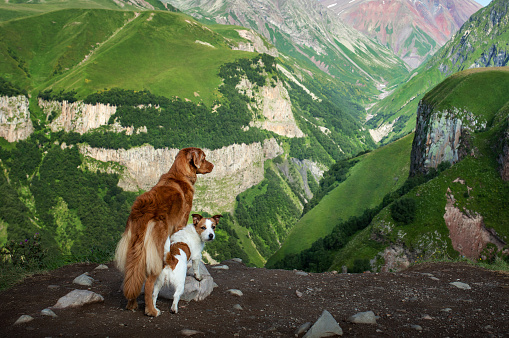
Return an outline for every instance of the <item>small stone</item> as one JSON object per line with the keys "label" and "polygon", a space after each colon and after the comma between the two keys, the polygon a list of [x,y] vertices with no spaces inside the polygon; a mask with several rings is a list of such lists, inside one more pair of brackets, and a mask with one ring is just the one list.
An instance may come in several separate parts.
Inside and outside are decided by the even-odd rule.
{"label": "small stone", "polygon": [[109,269],[107,265],[103,264],[101,264],[97,266],[94,270],[104,270]]}
{"label": "small stone", "polygon": [[303,334],[308,331],[312,324],[311,322],[307,322],[303,324],[295,331],[295,336],[297,337]]}
{"label": "small stone", "polygon": [[218,265],[210,267],[213,269],[220,270],[229,270],[229,267],[226,265]]}
{"label": "small stone", "polygon": [[450,308],[445,308],[440,310],[443,312],[450,312],[453,310]]}
{"label": "small stone", "polygon": [[422,331],[424,329],[419,325],[411,325],[411,329],[412,328],[418,331]]}
{"label": "small stone", "polygon": [[238,310],[243,310],[242,306],[239,304],[235,304],[233,307],[233,309]]}
{"label": "small stone", "polygon": [[424,314],[422,318],[422,319],[427,320],[432,320],[433,319],[430,315],[426,314]]}
{"label": "small stone", "polygon": [[309,274],[303,271],[296,271],[295,274],[299,276],[308,276]]}
{"label": "small stone", "polygon": [[183,335],[186,336],[191,336],[196,334],[200,334],[203,333],[203,332],[195,330],[189,329],[183,329],[179,332]]}
{"label": "small stone", "polygon": [[77,290],[77,289],[70,292],[66,295],[60,298],[57,302],[53,307],[59,309],[70,307],[75,307],[98,302],[103,302],[104,298],[100,295],[91,291],[85,290]]}
{"label": "small stone", "polygon": [[232,258],[231,260],[238,263],[242,263],[243,262],[241,258]]}
{"label": "small stone", "polygon": [[377,319],[373,311],[367,311],[365,312],[361,312],[354,315],[347,319],[351,322],[359,324],[376,324],[376,319]]}
{"label": "small stone", "polygon": [[296,291],[296,296],[299,298],[301,298],[303,294],[303,293],[297,290]]}
{"label": "small stone", "polygon": [[41,311],[41,315],[46,316],[54,317],[58,317],[51,309],[47,308]]}
{"label": "small stone", "polygon": [[468,284],[460,282],[452,282],[449,284],[457,287],[458,288],[467,290],[472,288],[468,285]]}
{"label": "small stone", "polygon": [[28,315],[23,315],[19,317],[14,324],[15,325],[17,325],[27,323],[33,320],[34,318]]}
{"label": "small stone", "polygon": [[333,336],[338,335],[342,336],[344,332],[332,315],[326,310],[324,310],[319,318],[307,332],[303,338],[313,338]]}
{"label": "small stone", "polygon": [[94,279],[86,274],[82,274],[74,279],[73,282],[73,283],[84,286],[92,286]]}
{"label": "small stone", "polygon": [[230,289],[226,291],[233,295],[237,296],[241,297],[239,296],[243,296],[243,295],[242,291],[241,291],[237,289]]}
{"label": "small stone", "polygon": [[439,281],[439,278],[435,277],[430,277],[430,279],[435,281]]}

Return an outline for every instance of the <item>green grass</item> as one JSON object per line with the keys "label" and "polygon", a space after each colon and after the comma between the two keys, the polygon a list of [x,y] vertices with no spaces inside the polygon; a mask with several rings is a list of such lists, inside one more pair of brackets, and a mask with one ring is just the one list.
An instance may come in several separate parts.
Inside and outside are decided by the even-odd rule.
{"label": "green grass", "polygon": [[361,215],[365,209],[377,206],[385,195],[401,186],[408,176],[411,145],[413,138],[413,133],[391,144],[361,156],[358,163],[350,170],[348,178],[323,198],[317,206],[304,215],[294,227],[278,252],[268,260],[272,263],[279,260],[287,254],[297,253],[310,247],[314,241],[329,234],[337,223],[341,220],[346,220],[350,217]]}
{"label": "green grass", "polygon": [[437,110],[443,110],[452,107],[466,110],[480,117],[487,121],[491,121],[495,114],[508,102],[509,84],[509,67],[502,67],[498,68],[481,68],[468,70],[457,73],[445,80],[424,96],[423,100],[429,104],[435,106]]}
{"label": "green grass", "polygon": [[[79,98],[110,87],[139,90],[148,90],[154,94],[169,97],[176,96],[209,105],[218,97],[217,89],[222,82],[217,73],[221,65],[239,58],[251,56],[255,53],[230,50],[226,39],[186,15],[159,11],[144,11],[135,19],[134,12],[98,9],[68,9],[33,16],[0,24],[0,33],[4,38],[0,45],[0,70],[5,78],[22,87],[31,89],[36,92],[50,88],[57,90],[77,90]],[[240,38],[235,30],[239,27],[224,26],[221,31]],[[197,40],[210,43],[214,48],[196,42]],[[20,68],[20,64],[28,70],[28,75]],[[91,56],[81,64],[87,54]]]}

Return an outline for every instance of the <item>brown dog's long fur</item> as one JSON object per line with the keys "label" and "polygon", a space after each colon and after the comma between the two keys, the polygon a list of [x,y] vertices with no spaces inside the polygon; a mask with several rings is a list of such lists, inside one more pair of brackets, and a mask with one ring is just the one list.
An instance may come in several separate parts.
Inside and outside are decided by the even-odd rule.
{"label": "brown dog's long fur", "polygon": [[212,163],[206,161],[204,152],[198,148],[185,148],[178,153],[175,160],[168,173],[162,175],[158,183],[150,190],[141,195],[135,200],[122,237],[117,246],[115,256],[116,264],[120,271],[124,272],[124,281],[123,288],[124,294],[128,301],[127,309],[134,310],[138,307],[136,299],[140,294],[144,282],[145,284],[145,313],[150,316],[156,316],[157,312],[152,301],[153,285],[163,266],[164,244],[167,238],[177,231],[185,227],[191,210],[194,193],[194,186],[198,174],[210,173],[214,167]]}

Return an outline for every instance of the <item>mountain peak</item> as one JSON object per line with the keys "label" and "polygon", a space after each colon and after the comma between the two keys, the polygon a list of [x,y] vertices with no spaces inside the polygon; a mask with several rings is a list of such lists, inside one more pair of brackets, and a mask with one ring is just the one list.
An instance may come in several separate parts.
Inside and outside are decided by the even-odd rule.
{"label": "mountain peak", "polygon": [[448,41],[451,37],[472,14],[483,7],[473,0],[318,0],[322,5],[333,11],[349,25],[374,38],[382,44],[390,48],[407,63],[409,67],[415,68]]}

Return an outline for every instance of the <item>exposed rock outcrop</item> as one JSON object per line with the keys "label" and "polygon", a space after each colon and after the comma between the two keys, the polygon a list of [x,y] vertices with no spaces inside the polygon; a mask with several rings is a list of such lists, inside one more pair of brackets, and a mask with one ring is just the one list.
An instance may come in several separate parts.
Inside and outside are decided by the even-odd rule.
{"label": "exposed rock outcrop", "polygon": [[438,111],[432,106],[421,100],[418,107],[417,116],[417,122],[414,140],[412,146],[410,171],[410,175],[414,175],[419,172],[423,173],[427,173],[430,168],[436,168],[441,163],[445,161],[453,164],[458,162],[472,151],[471,146],[469,143],[469,134],[475,131],[486,127],[487,122],[467,111],[463,111],[456,108],[450,110]]}
{"label": "exposed rock outcrop", "polygon": [[249,97],[255,99],[255,103],[250,107],[254,111],[260,111],[265,119],[251,122],[250,126],[272,131],[280,135],[288,137],[304,137],[304,134],[297,125],[292,112],[292,106],[288,92],[280,80],[273,85],[266,85],[258,87],[251,83],[247,78],[243,78],[237,86],[238,90],[245,93]]}
{"label": "exposed rock outcrop", "polygon": [[94,129],[107,124],[109,119],[116,111],[116,106],[112,106],[108,104],[103,104],[99,103],[94,105],[85,103],[81,101],[70,103],[66,101],[48,101],[39,99],[39,105],[43,110],[48,120],[52,119],[50,126],[51,130],[54,131],[63,130],[67,132],[72,131],[82,134],[92,129]]}
{"label": "exposed rock outcrop", "polygon": [[[236,196],[250,187],[262,181],[264,176],[264,160],[273,159],[284,152],[275,139],[265,140],[263,144],[258,142],[249,145],[243,144],[235,144],[215,150],[204,149],[208,159],[216,166],[211,174],[200,176],[197,182],[195,196],[193,204],[195,210],[211,212],[228,211],[232,210],[234,205]],[[121,173],[120,187],[130,191],[147,190],[157,183],[161,175],[169,170],[179,149],[155,149],[151,146],[145,146],[128,149],[112,149],[94,148],[87,145],[80,145],[80,152],[88,158],[84,163],[87,169]]]}
{"label": "exposed rock outcrop", "polygon": [[251,29],[252,30],[237,30],[240,36],[245,39],[251,41],[250,43],[240,42],[238,45],[230,47],[234,50],[239,50],[251,52],[265,53],[275,57],[279,56],[278,50],[274,47],[268,48],[265,44],[262,38],[255,32]]}
{"label": "exposed rock outcrop", "polygon": [[0,136],[11,142],[27,139],[32,134],[34,129],[30,117],[28,97],[21,95],[13,97],[5,96],[0,96]]}
{"label": "exposed rock outcrop", "polygon": [[487,229],[484,224],[484,219],[481,215],[464,210],[464,212],[455,206],[455,200],[450,190],[448,190],[447,199],[447,203],[445,209],[444,219],[449,231],[449,236],[451,239],[453,248],[463,256],[472,259],[477,259],[482,251],[488,243],[492,243],[496,245],[499,250],[502,250],[506,243],[497,236],[496,232],[492,229]]}

